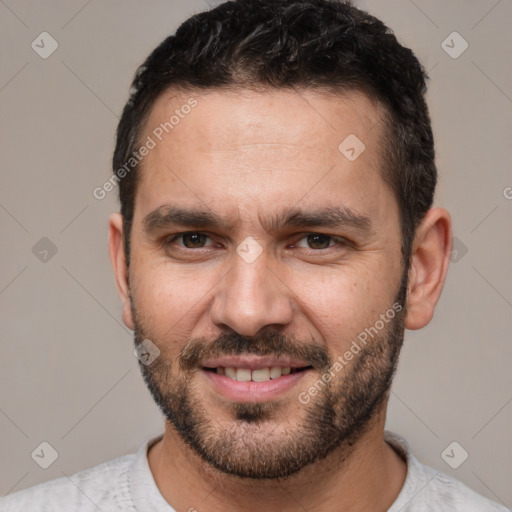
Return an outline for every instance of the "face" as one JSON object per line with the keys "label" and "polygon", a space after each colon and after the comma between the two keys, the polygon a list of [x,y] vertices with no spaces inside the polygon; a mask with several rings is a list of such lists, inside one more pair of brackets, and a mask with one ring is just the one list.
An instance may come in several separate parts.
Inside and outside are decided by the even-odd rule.
{"label": "face", "polygon": [[[226,473],[253,478],[286,477],[338,448],[343,457],[384,407],[403,336],[405,282],[400,253],[401,235],[397,202],[379,174],[383,114],[364,94],[322,95],[312,91],[290,92],[280,90],[262,93],[213,91],[190,95],[167,92],[157,100],[147,121],[143,141],[149,136],[156,144],[142,162],[131,235],[130,308],[124,319],[135,332],[136,345],[149,338],[161,353],[150,365],[140,364],[147,386],[175,432],[207,462]],[[174,116],[172,128],[160,128]]]}

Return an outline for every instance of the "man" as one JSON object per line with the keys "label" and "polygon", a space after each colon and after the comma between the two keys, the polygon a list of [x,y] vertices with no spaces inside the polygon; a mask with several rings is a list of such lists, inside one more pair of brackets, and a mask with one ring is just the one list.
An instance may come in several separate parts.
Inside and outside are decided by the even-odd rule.
{"label": "man", "polygon": [[324,0],[239,0],[190,18],[152,53],[135,76],[132,93],[119,124],[112,169],[120,189],[121,211],[110,217],[110,254],[123,307],[123,321],[133,331],[143,377],[166,419],[165,434],[143,444],[137,454],[120,457],[67,478],[58,479],[6,497],[0,503],[0,510],[77,511],[87,510],[218,511],[494,511],[505,510],[450,477],[420,464],[402,438],[384,430],[387,403],[405,329],[420,329],[430,322],[445,280],[451,248],[451,223],[448,211],[432,207],[436,178],[433,138],[424,97],[426,75],[411,51],[401,46],[381,21],[343,2]]}

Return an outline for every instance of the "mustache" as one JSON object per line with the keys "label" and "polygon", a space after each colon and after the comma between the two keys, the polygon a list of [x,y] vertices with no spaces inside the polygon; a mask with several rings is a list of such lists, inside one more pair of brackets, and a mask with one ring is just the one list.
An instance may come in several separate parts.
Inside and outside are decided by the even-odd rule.
{"label": "mustache", "polygon": [[324,370],[331,366],[331,359],[325,347],[315,341],[305,342],[293,340],[286,336],[275,332],[268,332],[256,338],[241,336],[234,332],[232,333],[224,333],[212,342],[202,339],[192,339],[181,351],[179,357],[179,365],[182,370],[191,370],[203,366],[203,362],[210,358],[226,355],[238,355],[244,353],[260,355],[288,356],[294,359],[300,359],[307,365],[319,370]]}

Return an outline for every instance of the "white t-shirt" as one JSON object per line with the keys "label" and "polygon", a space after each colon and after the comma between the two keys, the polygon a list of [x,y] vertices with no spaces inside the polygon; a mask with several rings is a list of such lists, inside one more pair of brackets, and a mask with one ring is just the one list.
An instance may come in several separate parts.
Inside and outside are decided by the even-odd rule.
{"label": "white t-shirt", "polygon": [[[147,458],[148,448],[163,436],[159,436],[144,442],[136,454],[125,455],[67,477],[63,477],[33,486],[27,489],[12,493],[0,499],[0,512],[99,512],[175,512],[159,492],[150,469]],[[442,473],[420,463],[413,455],[405,439],[385,430],[384,439],[398,451],[404,454],[407,462],[407,476],[402,490],[388,512],[507,512],[508,509],[479,495],[460,482]]]}

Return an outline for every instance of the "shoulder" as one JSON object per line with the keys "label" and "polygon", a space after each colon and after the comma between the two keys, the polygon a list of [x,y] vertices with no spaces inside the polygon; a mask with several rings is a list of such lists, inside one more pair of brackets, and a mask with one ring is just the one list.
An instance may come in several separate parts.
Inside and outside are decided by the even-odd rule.
{"label": "shoulder", "polygon": [[484,497],[474,491],[458,480],[440,471],[420,463],[413,454],[406,440],[396,434],[386,431],[385,439],[392,447],[406,458],[407,464],[407,475],[403,488],[393,505],[388,512],[429,512],[433,510],[437,512],[510,512],[507,508]]}
{"label": "shoulder", "polygon": [[136,455],[131,453],[102,463],[94,467],[78,472],[71,476],[65,476],[27,488],[0,498],[0,512],[42,512],[97,511],[98,507],[104,512],[118,508],[109,508],[109,504],[117,503],[117,495],[122,493],[124,483],[127,479],[128,470]]}
{"label": "shoulder", "polygon": [[425,493],[426,501],[438,506],[437,510],[473,512],[509,512],[507,508],[482,496],[471,489],[461,482],[445,474],[427,466],[424,466],[426,471],[430,472],[432,480],[428,490]]}

